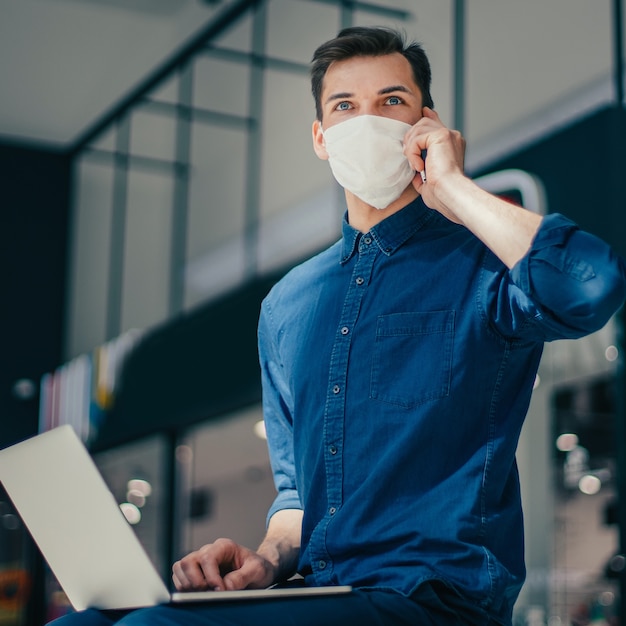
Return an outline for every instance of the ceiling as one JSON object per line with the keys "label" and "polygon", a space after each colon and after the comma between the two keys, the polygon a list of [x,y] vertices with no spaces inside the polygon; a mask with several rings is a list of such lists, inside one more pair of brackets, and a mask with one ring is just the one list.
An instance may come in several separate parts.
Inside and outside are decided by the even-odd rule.
{"label": "ceiling", "polygon": [[0,83],[3,87],[0,102],[0,139],[6,141],[49,144],[58,147],[68,145],[98,118],[207,23],[214,13],[230,1],[224,0],[219,5],[199,0],[0,0],[0,55],[4,62],[0,63]]}

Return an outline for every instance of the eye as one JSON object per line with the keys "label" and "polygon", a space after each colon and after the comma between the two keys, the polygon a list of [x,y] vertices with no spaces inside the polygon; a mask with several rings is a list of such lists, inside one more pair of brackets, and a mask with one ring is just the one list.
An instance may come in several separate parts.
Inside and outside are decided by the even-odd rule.
{"label": "eye", "polygon": [[390,105],[396,105],[401,104],[404,102],[403,101],[400,97],[396,96],[391,96],[387,99],[386,103]]}
{"label": "eye", "polygon": [[352,108],[349,102],[345,101],[341,101],[336,107],[336,110],[341,111],[346,111]]}
{"label": "eye", "polygon": [[389,96],[386,101],[385,104],[392,104],[390,105],[403,104],[404,100],[398,96]]}

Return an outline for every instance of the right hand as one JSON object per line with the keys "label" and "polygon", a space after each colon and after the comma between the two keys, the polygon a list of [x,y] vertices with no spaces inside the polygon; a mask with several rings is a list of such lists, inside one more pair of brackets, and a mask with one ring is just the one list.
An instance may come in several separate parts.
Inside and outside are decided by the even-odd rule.
{"label": "right hand", "polygon": [[221,538],[211,544],[207,544],[174,563],[172,570],[172,579],[178,591],[196,591],[213,590],[218,591],[229,590],[266,588],[275,582],[277,574],[275,565],[256,552],[238,544],[231,540]]}

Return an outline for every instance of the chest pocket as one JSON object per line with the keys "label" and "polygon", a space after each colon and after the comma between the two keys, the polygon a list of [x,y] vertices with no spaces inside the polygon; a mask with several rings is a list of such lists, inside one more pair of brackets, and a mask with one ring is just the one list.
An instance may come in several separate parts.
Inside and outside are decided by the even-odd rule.
{"label": "chest pocket", "polygon": [[454,310],[444,311],[398,313],[379,316],[377,322],[370,383],[370,397],[376,400],[410,408],[422,403],[449,395],[454,336]]}

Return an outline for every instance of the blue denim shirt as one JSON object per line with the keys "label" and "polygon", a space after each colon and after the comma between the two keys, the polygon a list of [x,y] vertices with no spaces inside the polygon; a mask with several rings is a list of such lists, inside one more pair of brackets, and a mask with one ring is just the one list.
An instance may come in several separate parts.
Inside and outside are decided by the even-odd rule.
{"label": "blue denim shirt", "polygon": [[299,570],[311,585],[341,584],[392,589],[409,595],[425,580],[440,579],[495,618],[506,623],[525,576],[522,515],[515,452],[545,340],[579,337],[602,327],[621,304],[625,293],[625,266],[604,243],[556,213],[545,217],[530,251],[511,271],[465,228],[449,221],[417,200],[362,235],[344,220],[342,240],[291,271],[275,286],[264,301],[258,328],[264,411],[272,467],[278,494],[267,518],[282,508],[304,508]]}

